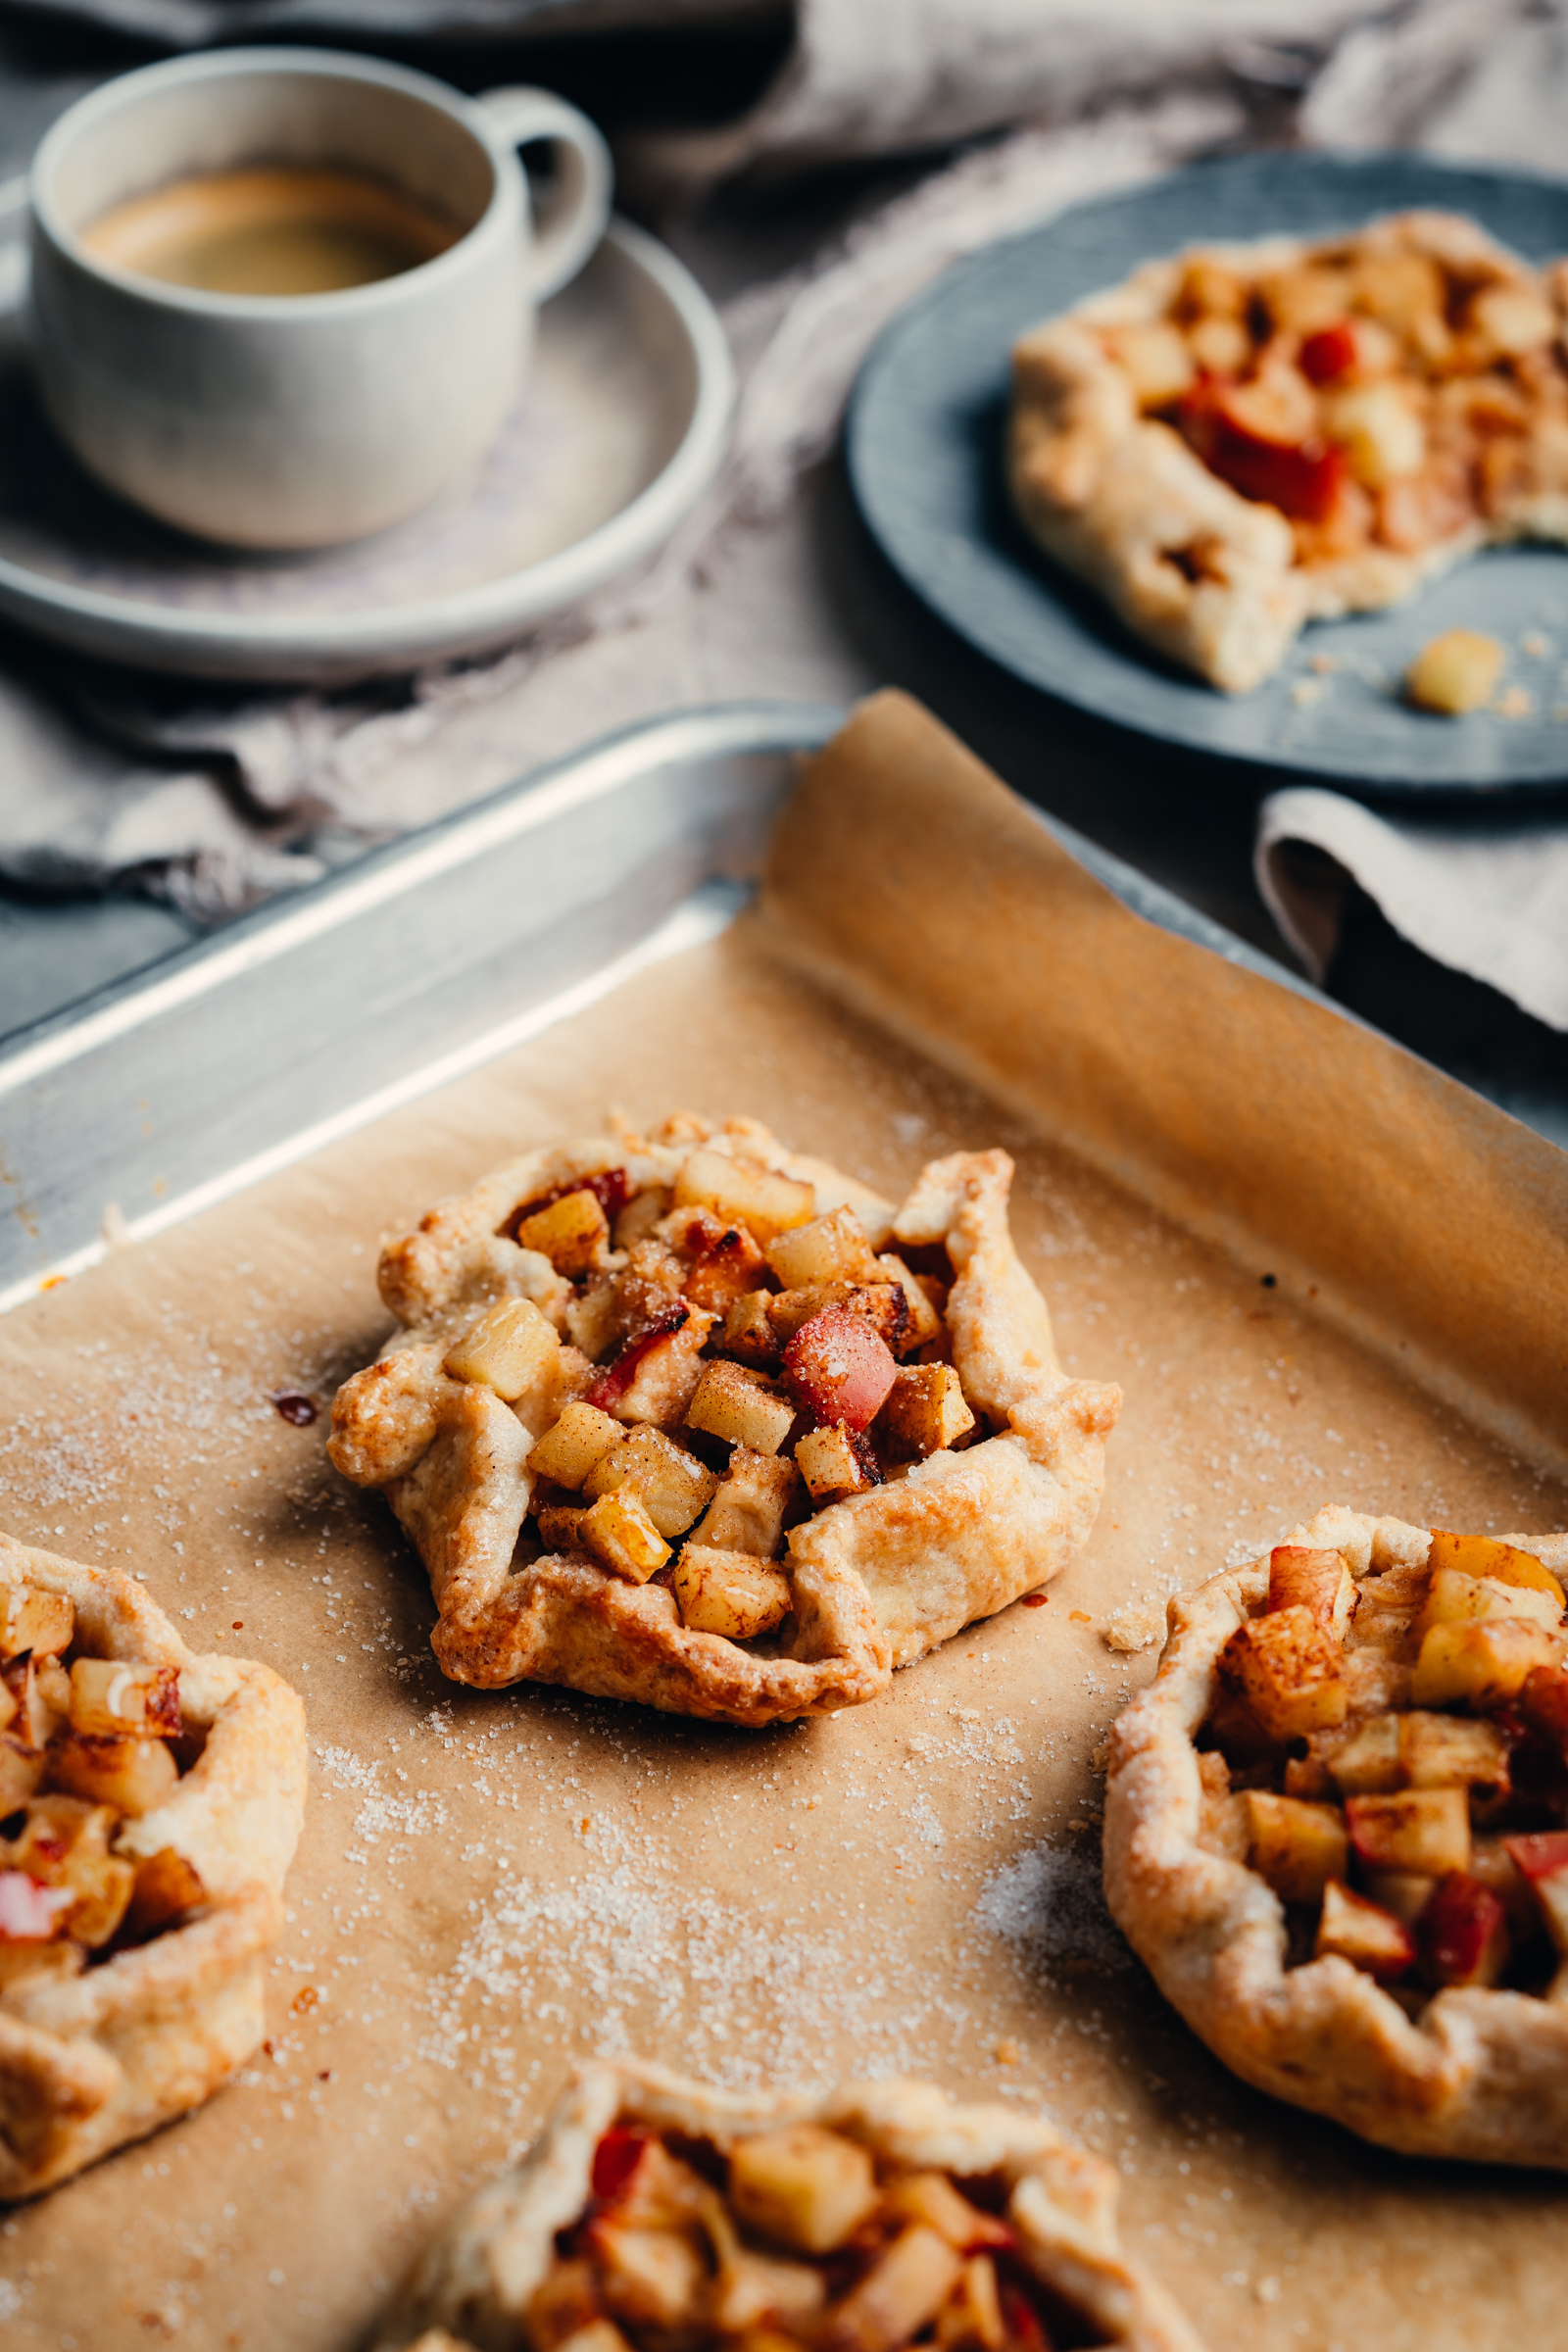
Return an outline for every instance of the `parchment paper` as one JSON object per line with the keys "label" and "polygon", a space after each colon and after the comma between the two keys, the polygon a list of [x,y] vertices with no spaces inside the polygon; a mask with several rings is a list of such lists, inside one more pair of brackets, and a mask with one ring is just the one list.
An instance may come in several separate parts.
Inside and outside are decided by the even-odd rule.
{"label": "parchment paper", "polygon": [[[961,2090],[1040,2101],[1124,2167],[1126,2227],[1220,2352],[1568,2345],[1559,2247],[1564,2181],[1406,2164],[1237,2085],[1170,2017],[1100,1904],[1094,1750],[1155,1653],[1112,1651],[1101,1629],[1245,1555],[1329,1497],[1479,1530],[1564,1525],[1568,1497],[1545,1464],[1560,1437],[1564,1177],[1559,1155],[1384,1043],[1126,914],[928,720],[889,697],[813,771],[784,828],[765,907],[714,946],[662,965],[521,1051],[155,1243],[119,1256],[0,1324],[0,1520],[25,1538],[138,1571],[198,1643],[265,1657],[305,1691],[313,1744],[313,1795],[271,1994],[269,2052],[203,2111],[0,2224],[0,2313],[8,2345],[322,2351],[361,2343],[397,2276],[462,2192],[525,2143],[573,2057],[627,2046],[737,2082],[912,2068]],[[933,1152],[1001,1140],[1019,1159],[1014,1230],[1049,1293],[1068,1365],[1126,1386],[1103,1512],[1089,1551],[1037,1608],[1019,1605],[908,1671],[870,1707],[760,1736],[730,1733],[536,1689],[477,1695],[443,1683],[427,1655],[428,1589],[382,1505],[332,1477],[316,1427],[286,1426],[270,1398],[292,1388],[325,1400],[386,1329],[372,1284],[376,1239],[528,1142],[593,1128],[611,1102],[637,1115],[744,1109],[896,1194]],[[803,958],[926,1033],[946,1069],[821,990]],[[1370,1344],[1318,1312],[1337,1279],[1366,1283],[1361,1306]],[[1411,1118],[1430,1148],[1396,1201],[1377,1199]],[[1455,1409],[1467,1379],[1511,1425],[1506,1444]],[[1210,1165],[1202,1237],[1171,1218]],[[1326,1173],[1292,1188],[1281,1172],[1317,1141]],[[1417,1355],[1447,1382],[1448,1401],[1408,1376]]]}

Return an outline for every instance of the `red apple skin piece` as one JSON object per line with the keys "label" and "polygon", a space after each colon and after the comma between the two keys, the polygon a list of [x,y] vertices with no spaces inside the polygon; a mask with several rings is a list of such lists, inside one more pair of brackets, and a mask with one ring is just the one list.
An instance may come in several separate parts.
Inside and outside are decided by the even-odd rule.
{"label": "red apple skin piece", "polygon": [[641,1362],[658,1341],[683,1328],[691,1311],[684,1301],[678,1301],[661,1312],[651,1324],[627,1339],[608,1364],[601,1368],[583,1399],[600,1410],[609,1411],[629,1390]]}
{"label": "red apple skin piece", "polygon": [[1508,1838],[1503,1841],[1508,1855],[1532,1888],[1558,1952],[1568,1954],[1568,1831],[1525,1834]]}
{"label": "red apple skin piece", "polygon": [[1345,453],[1334,445],[1315,441],[1296,444],[1267,439],[1230,411],[1225,387],[1210,380],[1202,383],[1180,404],[1180,424],[1185,437],[1212,471],[1247,498],[1270,504],[1291,517],[1310,522],[1324,522],[1331,514],[1348,468]]}
{"label": "red apple skin piece", "polygon": [[591,2185],[594,2198],[604,2204],[612,2204],[623,2196],[637,2169],[648,2140],[647,2134],[628,2127],[615,2125],[605,2133],[596,2146],[592,2163]]}
{"label": "red apple skin piece", "polygon": [[1512,1701],[1512,1711],[1526,1728],[1551,1750],[1560,1762],[1568,1763],[1568,1670],[1544,1665],[1533,1670]]}
{"label": "red apple skin piece", "polygon": [[1434,1985],[1457,1987],[1494,1984],[1507,1959],[1508,1943],[1505,1909],[1496,1895],[1467,1873],[1453,1873],[1440,1882],[1414,1925],[1414,1936],[1422,1974]]}
{"label": "red apple skin piece", "polygon": [[870,1323],[848,1308],[836,1305],[827,1307],[800,1327],[784,1350],[784,1368],[795,1400],[822,1426],[842,1422],[853,1431],[863,1432],[876,1417],[893,1387],[899,1369],[892,1353]]}
{"label": "red apple skin piece", "polygon": [[1358,353],[1354,330],[1348,321],[1339,321],[1304,337],[1298,360],[1301,372],[1316,386],[1326,385],[1348,374],[1356,365]]}

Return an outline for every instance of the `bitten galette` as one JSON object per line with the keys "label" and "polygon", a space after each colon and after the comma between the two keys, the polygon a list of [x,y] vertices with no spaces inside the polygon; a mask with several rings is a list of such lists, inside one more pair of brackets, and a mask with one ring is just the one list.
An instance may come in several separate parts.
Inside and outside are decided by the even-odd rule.
{"label": "bitten galette", "polygon": [[234,1658],[195,1656],[137,1582],[115,1570],[81,1566],[0,1537],[0,2198],[42,2190],[204,2100],[263,2039],[262,1962],[282,1928],[281,1885],[300,1834],[307,1773],[303,1714],[297,1695],[266,1667]]}
{"label": "bitten galette", "polygon": [[832,1710],[875,1696],[897,1667],[1048,1580],[1082,1545],[1094,1523],[1119,1390],[1066,1378],[1056,1360],[1046,1303],[1014,1252],[1005,1212],[1012,1162],[999,1151],[932,1162],[900,1209],[823,1163],[789,1152],[756,1121],[675,1118],[653,1138],[602,1137],[532,1152],[437,1208],[380,1257],[381,1296],[405,1328],[336,1396],[330,1458],[356,1484],[383,1489],[429,1571],[439,1613],[432,1645],[452,1678],[491,1688],[530,1677],[676,1711],[754,1725]]}
{"label": "bitten galette", "polygon": [[850,2086],[825,2098],[728,2094],[651,2066],[624,2062],[585,2067],[562,2097],[541,2140],[520,2170],[492,2181],[462,2209],[413,2276],[379,2352],[467,2352],[472,2344],[539,2352],[1039,2352],[1084,2344],[1146,2352],[1199,2352],[1198,2340],[1168,2296],[1126,2258],[1116,2232],[1117,2175],[1110,2166],[1071,2145],[1052,2124],[1003,2105],[955,2105],[936,2087],[906,2080]]}
{"label": "bitten galette", "polygon": [[1568,263],[1533,269],[1463,217],[1422,211],[1385,219],[1348,235],[1199,248],[1143,265],[1129,279],[1029,331],[1015,347],[1009,465],[1014,501],[1028,528],[1054,558],[1090,582],[1141,638],[1228,693],[1246,692],[1275,670],[1306,620],[1388,607],[1481,546],[1524,538],[1568,541]]}
{"label": "bitten galette", "polygon": [[1263,1560],[1171,1604],[1171,1630],[1156,1680],[1121,1718],[1111,1737],[1104,1851],[1109,1907],[1168,1997],[1214,2051],[1248,2081],[1404,2152],[1568,2168],[1568,1633],[1563,1630],[1568,1535],[1487,1539],[1329,1509]]}

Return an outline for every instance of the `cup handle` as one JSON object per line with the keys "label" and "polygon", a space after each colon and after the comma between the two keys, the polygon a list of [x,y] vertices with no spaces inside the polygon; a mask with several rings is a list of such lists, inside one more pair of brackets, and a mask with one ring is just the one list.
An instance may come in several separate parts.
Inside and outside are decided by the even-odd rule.
{"label": "cup handle", "polygon": [[609,148],[595,125],[577,109],[549,91],[528,87],[505,87],[483,93],[475,102],[488,118],[493,134],[514,147],[538,138],[557,142],[564,150],[563,197],[555,218],[534,240],[531,293],[540,302],[561,289],[579,271],[601,240],[610,219],[612,184],[612,168]]}
{"label": "cup handle", "polygon": [[29,214],[29,177],[24,172],[0,182],[0,312],[16,306],[24,294],[27,275],[26,230]]}

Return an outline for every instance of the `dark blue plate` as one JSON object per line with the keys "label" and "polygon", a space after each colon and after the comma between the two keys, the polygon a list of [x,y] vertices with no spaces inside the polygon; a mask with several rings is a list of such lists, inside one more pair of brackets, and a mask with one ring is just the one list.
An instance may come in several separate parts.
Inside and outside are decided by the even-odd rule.
{"label": "dark blue plate", "polygon": [[[860,511],[881,548],[910,587],[962,636],[1016,675],[1071,704],[1152,737],[1221,757],[1329,779],[1373,793],[1517,793],[1568,786],[1568,552],[1538,546],[1490,552],[1385,613],[1310,626],[1276,676],[1248,697],[1232,700],[1162,662],[1032,544],[1010,513],[1001,466],[1011,344],[1021,331],[1153,258],[1195,241],[1337,231],[1390,211],[1418,206],[1463,211],[1532,260],[1568,252],[1568,183],[1449,167],[1411,155],[1336,155],[1290,152],[1216,161],[1081,207],[951,269],[887,327],[859,374],[847,428],[850,475]],[[1404,667],[1428,638],[1455,624],[1489,631],[1511,649],[1506,682],[1532,697],[1530,714],[1509,719],[1488,710],[1451,720],[1415,713],[1397,699]]]}

